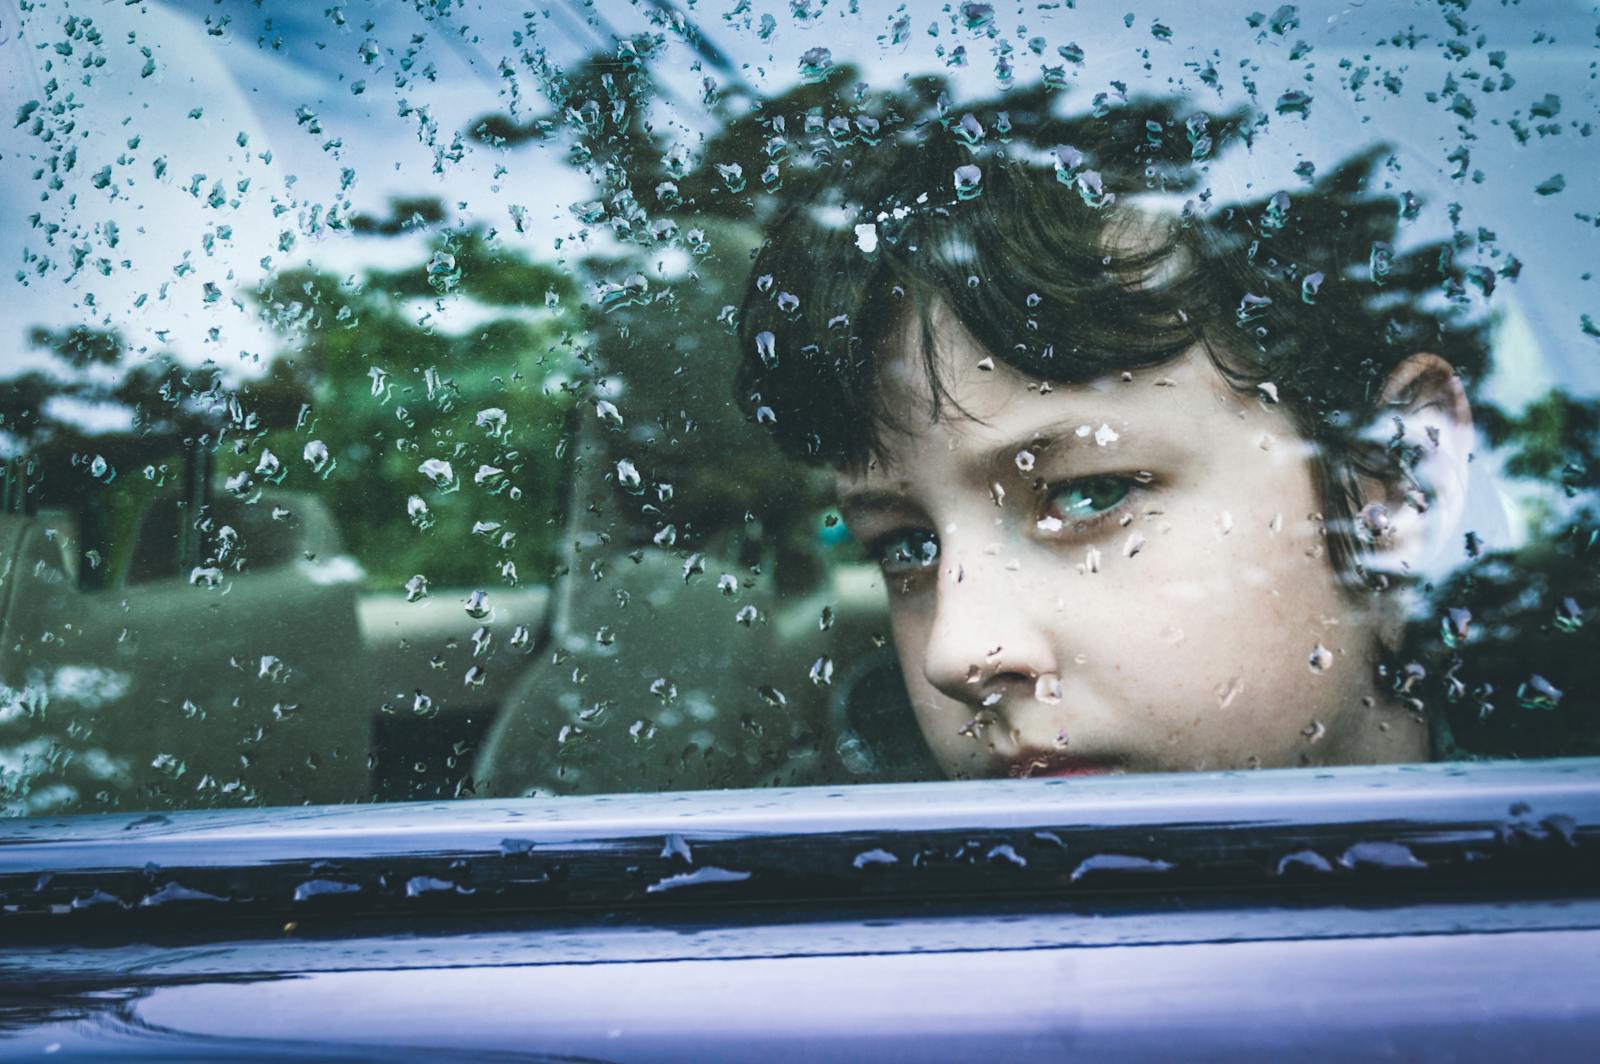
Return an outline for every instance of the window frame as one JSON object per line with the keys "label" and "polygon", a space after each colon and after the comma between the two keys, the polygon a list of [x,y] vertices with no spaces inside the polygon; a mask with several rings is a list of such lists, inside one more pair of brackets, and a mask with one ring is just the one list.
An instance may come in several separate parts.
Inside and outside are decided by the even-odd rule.
{"label": "window frame", "polygon": [[783,916],[819,906],[938,903],[964,907],[1067,901],[1094,909],[1134,899],[1157,915],[1232,897],[1264,909],[1305,904],[1398,904],[1415,898],[1600,896],[1600,759],[1559,759],[1025,781],[943,782],[808,788],[21,818],[0,822],[0,929],[31,940],[103,939],[203,927],[210,934],[267,921],[541,914],[598,919],[600,915],[735,906]]}

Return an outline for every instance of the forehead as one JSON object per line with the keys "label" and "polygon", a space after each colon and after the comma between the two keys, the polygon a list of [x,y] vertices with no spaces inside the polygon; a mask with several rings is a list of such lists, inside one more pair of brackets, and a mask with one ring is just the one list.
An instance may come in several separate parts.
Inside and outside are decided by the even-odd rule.
{"label": "forehead", "polygon": [[922,328],[915,315],[879,365],[880,392],[902,431],[885,432],[881,458],[862,473],[838,475],[841,490],[907,478],[928,465],[933,456],[979,458],[994,451],[1026,446],[1032,438],[1074,437],[1100,447],[1112,442],[1101,426],[1108,426],[1121,443],[1124,433],[1177,445],[1200,449],[1215,443],[1218,432],[1256,424],[1265,411],[1225,383],[1199,344],[1172,361],[1125,375],[1116,373],[1082,384],[1048,383],[1029,376],[994,358],[941,303],[929,311],[937,372],[945,393],[938,402],[922,354]]}

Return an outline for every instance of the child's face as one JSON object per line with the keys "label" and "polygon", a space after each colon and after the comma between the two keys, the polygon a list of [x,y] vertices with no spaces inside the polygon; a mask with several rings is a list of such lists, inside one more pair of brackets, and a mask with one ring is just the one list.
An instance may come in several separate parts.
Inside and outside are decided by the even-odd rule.
{"label": "child's face", "polygon": [[1376,605],[1340,589],[1315,518],[1320,508],[1309,447],[1279,410],[1227,387],[1198,348],[1168,365],[1082,386],[1045,386],[992,359],[942,306],[933,317],[949,391],[970,418],[948,409],[935,421],[919,360],[902,353],[883,362],[884,393],[913,431],[888,435],[889,459],[859,477],[841,477],[841,506],[850,528],[883,562],[897,650],[921,728],[947,775],[965,777],[1242,768],[1426,759],[1426,726],[1384,697],[1374,681]]}

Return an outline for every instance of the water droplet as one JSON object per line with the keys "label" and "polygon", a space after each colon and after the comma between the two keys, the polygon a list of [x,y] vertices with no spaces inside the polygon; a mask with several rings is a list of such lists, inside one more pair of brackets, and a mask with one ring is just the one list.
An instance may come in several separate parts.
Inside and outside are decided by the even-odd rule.
{"label": "water droplet", "polygon": [[1383,540],[1391,530],[1392,522],[1387,508],[1380,503],[1374,502],[1364,507],[1358,515],[1356,525],[1357,538],[1368,544],[1374,544]]}
{"label": "water droplet", "polygon": [[[1070,187],[1075,184],[1077,176],[1085,161],[1083,153],[1074,147],[1063,145],[1051,150],[1050,154],[1053,158],[1056,177],[1059,182]],[[1030,302],[1029,306],[1037,306],[1036,302]],[[1037,295],[1029,297],[1037,300]]]}
{"label": "water droplet", "polygon": [[846,730],[839,735],[834,744],[834,751],[844,769],[853,775],[859,776],[874,772],[878,767],[878,763],[871,750],[857,734],[850,730]]}
{"label": "water droplet", "polygon": [[296,887],[293,896],[294,902],[305,902],[314,897],[356,893],[362,889],[358,884],[349,883],[320,878],[305,881]]}
{"label": "water droplet", "polygon": [[1392,245],[1383,241],[1374,241],[1371,246],[1369,257],[1369,267],[1372,281],[1376,284],[1381,285],[1386,284],[1392,272],[1394,253]]}
{"label": "water droplet", "polygon": [[1281,115],[1293,114],[1308,115],[1313,98],[1309,93],[1298,89],[1287,91],[1281,94],[1276,101],[1276,110]]}
{"label": "water droplet", "polygon": [[255,470],[256,474],[266,480],[273,483],[280,483],[285,473],[281,461],[268,449],[264,448]]}
{"label": "water droplet", "polygon": [[1235,676],[1216,686],[1214,693],[1218,701],[1219,708],[1227,709],[1242,691],[1244,686],[1242,677]]}
{"label": "water droplet", "polygon": [[1264,315],[1274,302],[1270,297],[1256,295],[1251,293],[1247,293],[1242,296],[1236,312],[1237,323],[1241,326],[1252,324]]}
{"label": "water droplet", "polygon": [[414,603],[428,596],[428,582],[426,576],[417,573],[407,580],[404,585],[405,593],[405,600],[409,603]]}
{"label": "water droplet", "polygon": [[693,858],[690,846],[682,836],[677,834],[668,834],[666,838],[659,856],[664,859],[678,857],[686,863],[693,864]]}
{"label": "water droplet", "polygon": [[969,147],[977,147],[985,137],[985,129],[974,115],[969,112],[963,114],[953,131],[956,138]]}
{"label": "water droplet", "polygon": [[309,465],[313,473],[325,477],[331,472],[336,463],[332,460],[329,449],[322,440],[311,440],[305,446],[302,453],[302,457]]}
{"label": "water droplet", "polygon": [[623,458],[616,463],[616,474],[618,485],[631,494],[640,494],[643,490],[642,477],[630,459]]}
{"label": "water droplet", "polygon": [[598,300],[602,310],[607,314],[627,306],[648,304],[649,300],[649,281],[643,274],[635,273],[625,278],[622,283],[604,282],[598,285]]}
{"label": "water droplet", "polygon": [[647,886],[646,893],[659,893],[689,887],[721,883],[741,882],[751,878],[752,873],[707,866],[693,871],[669,876]]}
{"label": "water droplet", "polygon": [[853,867],[858,870],[870,867],[890,866],[898,863],[899,859],[895,854],[880,848],[874,848],[855,855],[852,861]]}
{"label": "water droplet", "polygon": [[1175,866],[1166,861],[1138,856],[1114,853],[1093,855],[1080,862],[1070,875],[1070,880],[1075,882],[1091,874],[1148,874],[1166,872]]}
{"label": "water droplet", "polygon": [[769,331],[763,331],[756,334],[755,341],[756,349],[759,360],[764,367],[771,368],[777,366],[777,356],[775,348],[775,335]]}
{"label": "water droplet", "polygon": [[800,58],[798,66],[802,80],[808,83],[814,83],[824,80],[834,65],[831,50],[825,47],[814,47],[804,52]]}
{"label": "water droplet", "polygon": [[1116,199],[1115,194],[1105,189],[1103,177],[1100,172],[1093,170],[1085,170],[1077,175],[1073,182],[1084,204],[1090,208],[1097,209],[1110,206]]}
{"label": "water droplet", "polygon": [[1306,849],[1293,852],[1280,859],[1275,870],[1277,875],[1285,875],[1293,871],[1298,870],[1320,873],[1331,873],[1334,867],[1325,857],[1313,850]]}
{"label": "water droplet", "polygon": [[816,659],[809,671],[810,681],[817,686],[831,686],[834,672],[834,664],[830,658],[823,656]]}
{"label": "water droplet", "polygon": [[468,616],[478,620],[485,619],[491,615],[493,609],[489,606],[486,591],[480,589],[470,592],[464,604],[464,610]]}
{"label": "water droplet", "polygon": [[467,894],[473,893],[471,889],[459,887],[456,883],[425,875],[419,875],[411,878],[406,882],[405,892],[407,897],[420,897],[425,895],[451,892]]}
{"label": "water droplet", "polygon": [[991,847],[985,857],[991,863],[1003,863],[1019,868],[1027,868],[1027,860],[1010,845],[1002,843]]}
{"label": "water droplet", "polygon": [[1317,643],[1308,656],[1308,666],[1313,673],[1321,674],[1331,667],[1334,661],[1334,654],[1321,644]]}
{"label": "water droplet", "polygon": [[727,190],[735,195],[742,192],[746,186],[742,166],[737,163],[716,163],[715,168],[722,179]]}
{"label": "water droplet", "polygon": [[175,902],[224,902],[227,898],[184,886],[176,882],[169,882],[142,898],[139,903],[140,907],[155,907]]}
{"label": "water droplet", "polygon": [[1517,697],[1519,705],[1525,709],[1546,711],[1555,710],[1564,696],[1563,692],[1539,674],[1534,674],[1517,688]]}
{"label": "water droplet", "polygon": [[1535,190],[1538,195],[1545,196],[1557,194],[1563,191],[1565,187],[1565,180],[1563,174],[1557,173],[1536,186]]}
{"label": "water droplet", "polygon": [[1410,848],[1402,844],[1388,841],[1356,842],[1345,850],[1337,860],[1340,865],[1349,869],[1364,867],[1387,869],[1425,869],[1427,865],[1417,858]]}
{"label": "water droplet", "polygon": [[978,31],[983,31],[989,28],[994,22],[994,10],[992,4],[967,1],[960,4],[960,13],[964,24],[969,30]]}
{"label": "water droplet", "polygon": [[971,164],[965,164],[954,169],[953,176],[957,198],[964,201],[973,199],[981,194],[982,172],[978,166]]}
{"label": "water droplet", "polygon": [[435,458],[426,460],[418,467],[418,471],[432,482],[436,487],[446,492],[453,492],[459,488],[459,482],[456,477],[450,462]]}

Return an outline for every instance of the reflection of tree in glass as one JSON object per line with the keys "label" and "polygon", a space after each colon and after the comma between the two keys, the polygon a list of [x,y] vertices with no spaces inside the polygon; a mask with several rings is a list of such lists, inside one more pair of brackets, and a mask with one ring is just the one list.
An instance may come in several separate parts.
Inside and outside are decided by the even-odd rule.
{"label": "reflection of tree in glass", "polygon": [[1505,471],[1548,489],[1527,547],[1479,556],[1434,591],[1435,613],[1412,628],[1393,683],[1443,713],[1448,728],[1440,742],[1444,756],[1519,757],[1586,756],[1600,755],[1600,695],[1595,664],[1600,651],[1600,631],[1593,614],[1600,601],[1600,518],[1594,495],[1600,452],[1600,402],[1552,392],[1514,417],[1488,405],[1479,408],[1487,439],[1506,454]]}
{"label": "reflection of tree in glass", "polygon": [[[292,485],[338,501],[337,512],[347,542],[375,585],[393,589],[418,572],[437,586],[498,581],[502,565],[513,564],[519,580],[543,581],[548,572],[560,499],[558,443],[572,401],[565,377],[575,364],[576,339],[568,311],[573,285],[558,268],[531,262],[480,228],[435,230],[426,262],[401,269],[372,269],[354,285],[313,269],[280,273],[259,294],[264,313],[293,342],[265,380],[240,389],[294,415],[274,423],[257,448],[218,461],[223,470],[256,470],[262,448],[293,467]],[[396,202],[392,219],[355,219],[358,231],[392,235],[435,226],[444,216],[437,201]],[[466,308],[469,324],[457,330],[435,300]],[[448,463],[450,477],[418,471],[429,461]]]}
{"label": "reflection of tree in glass", "polygon": [[217,429],[226,421],[227,393],[217,366],[182,367],[165,351],[148,356],[127,351],[116,332],[77,327],[56,331],[34,328],[32,342],[55,357],[50,371],[34,370],[8,379],[0,394],[0,426],[25,458],[27,507],[71,513],[77,541],[66,546],[84,588],[104,587],[121,572],[132,527],[149,498],[181,481],[184,450],[203,438],[215,443]]}

